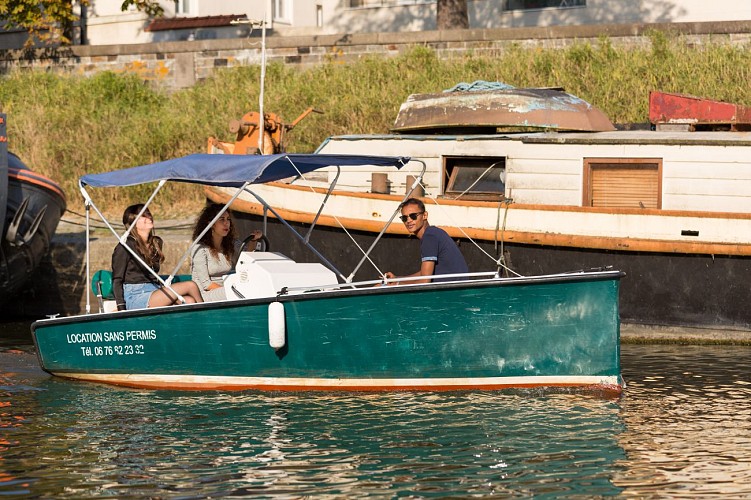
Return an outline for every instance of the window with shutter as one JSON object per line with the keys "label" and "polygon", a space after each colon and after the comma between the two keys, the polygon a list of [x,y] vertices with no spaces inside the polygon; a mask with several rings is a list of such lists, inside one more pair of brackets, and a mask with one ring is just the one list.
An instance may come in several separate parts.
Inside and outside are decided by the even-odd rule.
{"label": "window with shutter", "polygon": [[629,158],[631,159],[585,158],[584,163],[584,194],[583,205],[591,207],[620,208],[661,208],[662,159]]}

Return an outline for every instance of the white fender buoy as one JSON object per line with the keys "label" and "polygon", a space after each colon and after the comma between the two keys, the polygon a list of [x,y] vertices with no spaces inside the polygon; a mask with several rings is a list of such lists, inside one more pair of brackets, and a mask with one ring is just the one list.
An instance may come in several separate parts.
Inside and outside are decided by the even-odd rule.
{"label": "white fender buoy", "polygon": [[280,302],[270,302],[268,310],[268,320],[269,342],[270,346],[276,350],[277,350],[285,346],[286,329],[284,305]]}

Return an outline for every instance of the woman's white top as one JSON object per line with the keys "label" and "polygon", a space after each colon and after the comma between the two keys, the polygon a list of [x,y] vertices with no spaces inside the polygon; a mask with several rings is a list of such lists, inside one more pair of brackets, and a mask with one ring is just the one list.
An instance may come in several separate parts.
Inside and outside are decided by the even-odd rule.
{"label": "woman's white top", "polygon": [[[199,244],[194,249],[191,258],[191,273],[193,281],[197,284],[201,292],[204,301],[209,301],[224,300],[226,297],[223,286],[223,280],[225,275],[230,274],[233,270],[233,262],[227,259],[225,255],[218,252],[214,256],[207,245]],[[233,260],[239,253],[242,241],[236,240]],[[223,287],[212,290],[207,290],[211,283],[215,283]]]}

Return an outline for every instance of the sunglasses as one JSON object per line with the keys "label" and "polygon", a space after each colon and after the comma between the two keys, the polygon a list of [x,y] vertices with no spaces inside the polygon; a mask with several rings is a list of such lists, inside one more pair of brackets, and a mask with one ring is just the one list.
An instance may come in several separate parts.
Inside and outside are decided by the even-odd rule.
{"label": "sunglasses", "polygon": [[414,221],[417,220],[418,216],[424,213],[425,212],[414,212],[416,213],[412,213],[405,215],[403,215],[399,217],[402,222],[406,222],[409,218],[410,219]]}

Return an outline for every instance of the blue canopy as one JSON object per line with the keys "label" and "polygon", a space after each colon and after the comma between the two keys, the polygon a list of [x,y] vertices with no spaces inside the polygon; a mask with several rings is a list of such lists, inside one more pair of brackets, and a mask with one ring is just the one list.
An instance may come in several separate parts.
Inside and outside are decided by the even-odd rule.
{"label": "blue canopy", "polygon": [[168,180],[228,187],[240,187],[246,182],[258,184],[276,181],[330,166],[367,166],[400,168],[409,162],[410,157],[388,157],[357,155],[297,154],[254,155],[199,154],[195,154],[152,164],[104,173],[84,175],[80,179],[80,184],[95,187],[117,187],[138,185],[163,180]]}

